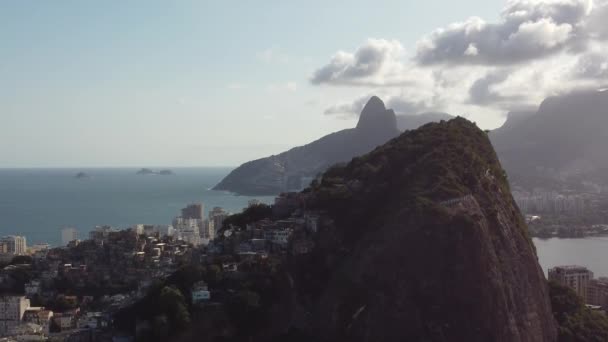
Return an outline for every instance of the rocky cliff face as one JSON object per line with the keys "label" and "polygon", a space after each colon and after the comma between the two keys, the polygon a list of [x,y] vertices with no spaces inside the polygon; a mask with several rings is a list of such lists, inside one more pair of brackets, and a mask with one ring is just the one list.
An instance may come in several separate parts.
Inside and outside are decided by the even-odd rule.
{"label": "rocky cliff face", "polygon": [[248,195],[274,195],[287,190],[299,189],[305,180],[315,176],[333,164],[348,161],[355,156],[366,153],[399,134],[394,111],[386,109],[383,102],[378,97],[372,97],[363,110],[357,127],[333,133],[307,145],[294,148],[281,154],[248,162],[235,169],[213,189],[222,190]]}
{"label": "rocky cliff face", "polygon": [[419,129],[405,133],[364,156],[356,158],[344,166],[331,167],[307,192],[308,206],[325,212],[314,253],[306,258],[295,261],[290,270],[299,307],[291,311],[306,313],[294,320],[296,328],[316,341],[466,341],[531,342],[556,340],[556,329],[551,310],[546,282],[524,222],[512,198],[504,172],[485,133],[466,120],[458,118],[448,122],[426,125]]}

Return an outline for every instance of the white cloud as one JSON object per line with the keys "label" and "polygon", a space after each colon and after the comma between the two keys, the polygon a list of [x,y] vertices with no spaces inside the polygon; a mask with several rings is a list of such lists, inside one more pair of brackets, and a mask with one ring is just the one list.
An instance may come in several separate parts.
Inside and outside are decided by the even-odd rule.
{"label": "white cloud", "polygon": [[518,0],[508,2],[498,21],[493,24],[476,17],[440,28],[419,40],[414,55],[406,55],[404,46],[396,40],[369,39],[353,52],[338,51],[327,64],[316,70],[310,79],[312,84],[363,88],[354,99],[329,107],[325,112],[329,114],[345,113],[358,114],[363,105],[362,100],[381,90],[381,97],[398,112],[445,111],[454,114],[466,114],[480,121],[493,116],[495,120],[508,111],[537,106],[544,98],[578,89],[600,88],[608,85],[608,26],[605,22],[608,17],[608,0]]}
{"label": "white cloud", "polygon": [[408,77],[408,71],[413,67],[404,63],[405,51],[401,43],[395,40],[375,39],[370,38],[360,47],[353,53],[342,51],[338,51],[331,59],[328,64],[321,67],[314,72],[311,78],[311,82],[317,85],[321,84],[340,85],[357,85],[361,86],[374,85],[397,85],[410,83],[414,81],[413,77]]}
{"label": "white cloud", "polygon": [[415,58],[420,64],[431,65],[443,63],[454,64],[504,65],[524,62],[545,57],[565,50],[577,48],[584,44],[589,38],[584,29],[585,23],[593,18],[593,4],[591,0],[556,0],[534,1],[518,0],[520,1],[510,1],[504,10],[498,23],[489,23],[478,17],[474,17],[460,23],[455,23],[443,28],[439,28],[419,41]]}

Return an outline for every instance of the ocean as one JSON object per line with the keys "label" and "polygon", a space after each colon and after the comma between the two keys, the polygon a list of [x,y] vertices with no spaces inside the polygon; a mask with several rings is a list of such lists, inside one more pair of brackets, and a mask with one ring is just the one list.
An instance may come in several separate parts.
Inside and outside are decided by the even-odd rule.
{"label": "ocean", "polygon": [[[234,213],[240,212],[253,197],[243,196],[209,190],[230,172],[231,168],[173,168],[174,175],[167,176],[155,175],[136,175],[138,169],[122,168],[114,169],[0,169],[0,236],[11,235],[26,235],[28,245],[39,243],[48,243],[55,247],[61,245],[61,228],[66,227],[73,227],[78,230],[80,239],[88,237],[88,232],[97,225],[108,225],[125,228],[137,223],[152,224],[170,224],[175,216],[179,215],[180,209],[191,203],[204,202],[206,215],[216,205]],[[78,179],[74,176],[80,172],[84,172],[91,177],[87,179]],[[272,203],[273,197],[254,197],[266,203]]]}

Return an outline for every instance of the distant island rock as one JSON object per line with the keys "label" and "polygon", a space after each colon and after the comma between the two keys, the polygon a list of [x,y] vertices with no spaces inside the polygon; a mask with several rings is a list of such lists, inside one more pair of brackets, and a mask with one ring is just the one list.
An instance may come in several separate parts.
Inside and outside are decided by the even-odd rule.
{"label": "distant island rock", "polygon": [[174,173],[173,171],[168,169],[164,169],[159,171],[155,171],[151,169],[147,168],[143,168],[136,172],[137,175],[174,175]]}
{"label": "distant island rock", "polygon": [[90,179],[91,177],[91,176],[84,172],[79,172],[73,177],[80,180]]}

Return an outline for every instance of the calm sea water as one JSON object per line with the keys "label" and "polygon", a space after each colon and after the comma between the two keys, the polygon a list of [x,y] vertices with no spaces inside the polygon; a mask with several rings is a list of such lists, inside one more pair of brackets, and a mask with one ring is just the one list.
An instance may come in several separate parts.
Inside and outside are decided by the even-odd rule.
{"label": "calm sea water", "polygon": [[602,276],[608,276],[608,237],[587,237],[589,238],[571,239],[552,238],[550,239],[533,239],[536,246],[540,263],[546,275],[549,268],[560,265],[578,265],[585,266],[595,273],[595,277]]}
{"label": "calm sea water", "polygon": [[[136,175],[137,169],[0,169],[0,236],[11,234],[26,235],[29,244],[45,242],[55,246],[61,244],[60,229],[66,226],[78,228],[80,237],[86,237],[91,229],[97,225],[106,224],[118,227],[126,227],[138,223],[161,224],[170,224],[174,216],[178,215],[181,208],[190,203],[203,202],[207,213],[213,206],[220,206],[232,212],[238,212],[244,208],[252,197],[241,196],[209,190],[229,172],[229,168],[176,168],[174,176],[146,175]],[[80,171],[85,172],[92,177],[83,181],[73,177]],[[272,201],[273,197],[256,197],[267,204]]]}

